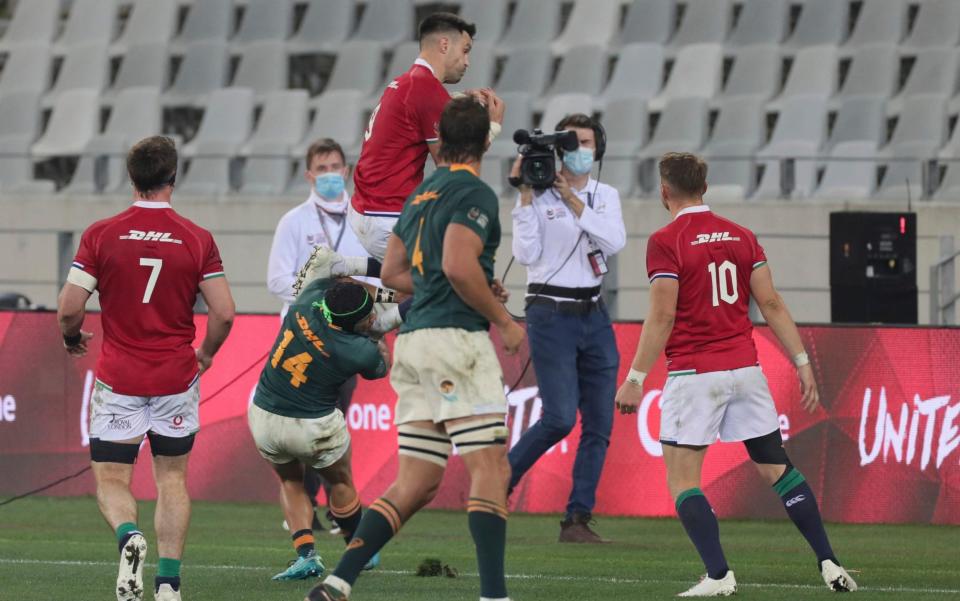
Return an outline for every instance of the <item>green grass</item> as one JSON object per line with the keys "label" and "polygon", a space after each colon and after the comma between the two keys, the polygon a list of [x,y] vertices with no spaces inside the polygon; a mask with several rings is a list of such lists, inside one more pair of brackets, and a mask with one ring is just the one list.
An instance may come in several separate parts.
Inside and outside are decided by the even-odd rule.
{"label": "green grass", "polygon": [[[513,515],[508,526],[507,567],[510,596],[518,601],[667,599],[695,583],[703,567],[677,521],[601,518],[596,528],[616,543],[600,546],[557,545],[558,520],[556,516]],[[101,520],[93,498],[33,498],[0,507],[0,601],[79,601],[112,599],[117,555],[114,537]],[[269,505],[196,503],[183,566],[184,601],[300,601],[311,585],[307,582],[275,583],[269,577],[284,568],[293,554],[278,506]],[[960,598],[960,573],[956,565],[960,544],[960,528],[939,526],[833,525],[828,526],[835,548],[847,567],[860,571],[855,576],[862,587],[856,599],[915,600],[943,600]],[[381,570],[360,576],[353,599],[360,601],[404,601],[418,599],[477,600],[478,584],[472,546],[464,513],[431,511],[416,516],[384,550]],[[825,599],[832,595],[823,585],[807,546],[790,522],[723,521],[721,529],[727,555],[741,585],[739,597],[749,599]],[[436,557],[460,570],[461,578],[418,578],[411,574],[426,557]],[[142,503],[140,524],[152,546],[145,576],[151,585],[156,563],[151,503]],[[317,546],[331,569],[342,551],[341,539],[320,533]]]}

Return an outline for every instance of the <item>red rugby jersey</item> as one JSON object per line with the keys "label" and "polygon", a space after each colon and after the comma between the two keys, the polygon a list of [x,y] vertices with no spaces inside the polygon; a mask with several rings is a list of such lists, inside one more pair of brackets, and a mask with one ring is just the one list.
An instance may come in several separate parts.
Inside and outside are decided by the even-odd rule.
{"label": "red rugby jersey", "polygon": [[418,61],[407,72],[393,80],[387,87],[372,114],[364,135],[364,140],[354,176],[355,190],[351,200],[354,209],[365,215],[398,216],[407,198],[423,180],[423,171],[428,152],[428,142],[436,141],[440,114],[451,96],[426,64]]}
{"label": "red rugby jersey", "polygon": [[180,393],[187,389],[199,371],[192,343],[195,337],[193,308],[201,281],[225,275],[220,255],[211,233],[174,212],[169,203],[139,201],[124,212],[93,224],[83,233],[71,272],[70,281],[82,284],[88,291],[99,290],[104,340],[96,370],[98,379],[117,393],[135,396],[160,396]]}
{"label": "red rugby jersey", "polygon": [[668,372],[706,372],[735,369],[757,364],[757,352],[752,337],[752,324],[749,318],[750,278],[753,270],[766,263],[766,257],[753,232],[710,211],[706,204],[683,209],[671,223],[653,234],[647,243],[647,270],[651,283],[658,278],[671,278],[679,280],[679,289],[674,327],[666,347]]}

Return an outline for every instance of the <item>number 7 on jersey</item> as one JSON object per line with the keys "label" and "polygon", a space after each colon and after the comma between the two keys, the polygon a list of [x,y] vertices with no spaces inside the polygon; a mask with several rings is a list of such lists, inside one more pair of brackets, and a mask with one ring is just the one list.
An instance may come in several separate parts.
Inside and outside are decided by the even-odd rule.
{"label": "number 7 on jersey", "polygon": [[146,266],[151,267],[151,271],[144,293],[142,303],[146,304],[150,302],[155,286],[161,270],[163,262],[162,259],[156,258],[140,258],[139,261],[140,266]]}

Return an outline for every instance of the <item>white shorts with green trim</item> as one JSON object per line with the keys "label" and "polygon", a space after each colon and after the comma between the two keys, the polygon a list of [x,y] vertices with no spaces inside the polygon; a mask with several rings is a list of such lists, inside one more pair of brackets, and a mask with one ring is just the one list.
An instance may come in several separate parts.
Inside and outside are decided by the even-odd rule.
{"label": "white shorts with green trim", "polygon": [[661,442],[695,446],[709,445],[717,441],[741,441],[765,435],[779,428],[779,419],[765,376],[758,365],[733,370],[697,373],[693,370],[672,373],[667,379],[662,395],[660,438]]}

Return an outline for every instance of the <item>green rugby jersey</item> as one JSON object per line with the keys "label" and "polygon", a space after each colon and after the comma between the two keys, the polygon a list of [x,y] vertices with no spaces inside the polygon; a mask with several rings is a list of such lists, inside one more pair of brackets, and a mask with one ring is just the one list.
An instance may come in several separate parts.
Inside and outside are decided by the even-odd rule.
{"label": "green rugby jersey", "polygon": [[321,301],[332,280],[314,280],[308,284],[290,307],[283,320],[282,327],[260,376],[253,402],[265,411],[292,418],[318,418],[329,414],[336,408],[339,388],[350,378],[357,374],[367,379],[377,379],[386,376],[387,368],[375,342],[366,337],[348,332],[327,323],[318,309],[312,308],[312,303]]}
{"label": "green rugby jersey", "polygon": [[440,167],[417,188],[406,203],[393,231],[404,243],[411,266],[414,291],[414,301],[404,320],[400,333],[419,329],[452,327],[472,331],[488,330],[490,324],[483,316],[468,306],[455,292],[442,271],[442,251],[444,236],[448,225],[454,223],[464,225],[476,233],[485,245],[479,260],[488,281],[492,281],[495,254],[500,242],[501,231],[497,196],[489,186],[479,179],[470,167],[456,164],[449,167]]}

